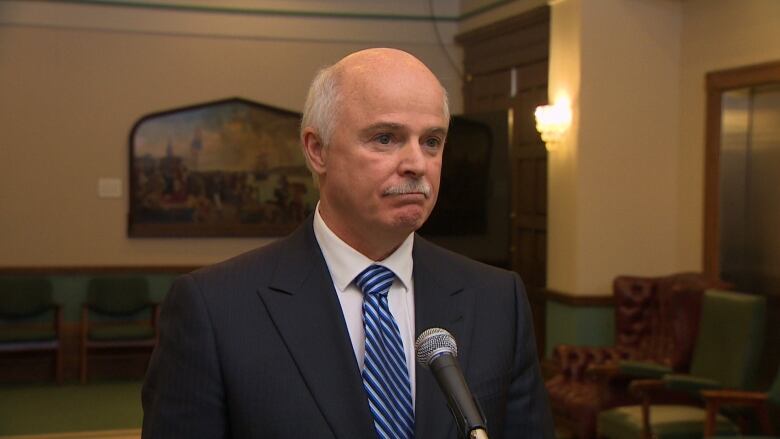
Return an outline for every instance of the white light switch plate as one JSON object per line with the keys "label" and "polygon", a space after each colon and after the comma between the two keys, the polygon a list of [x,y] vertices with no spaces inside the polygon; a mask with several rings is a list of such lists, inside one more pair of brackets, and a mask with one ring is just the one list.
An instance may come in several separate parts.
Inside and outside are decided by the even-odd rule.
{"label": "white light switch plate", "polygon": [[99,178],[98,183],[98,196],[101,198],[122,198],[122,180],[118,178]]}

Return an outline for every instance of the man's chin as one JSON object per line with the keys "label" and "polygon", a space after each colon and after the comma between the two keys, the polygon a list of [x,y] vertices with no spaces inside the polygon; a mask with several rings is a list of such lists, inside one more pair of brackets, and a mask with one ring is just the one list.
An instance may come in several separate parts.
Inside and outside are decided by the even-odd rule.
{"label": "man's chin", "polygon": [[421,208],[411,208],[411,207],[402,210],[395,215],[392,222],[396,228],[401,229],[410,233],[420,228],[424,223],[427,220],[429,212],[425,209]]}

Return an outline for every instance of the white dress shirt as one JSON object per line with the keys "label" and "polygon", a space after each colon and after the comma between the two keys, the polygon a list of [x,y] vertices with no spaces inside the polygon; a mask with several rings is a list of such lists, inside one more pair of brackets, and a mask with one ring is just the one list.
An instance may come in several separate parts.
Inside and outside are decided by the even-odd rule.
{"label": "white dress shirt", "polygon": [[384,266],[393,271],[396,277],[388,294],[389,308],[400,330],[410,379],[413,406],[415,401],[414,303],[414,288],[412,278],[413,265],[412,252],[414,233],[410,234],[394,252],[382,261],[374,261],[352,248],[331,231],[320,216],[318,203],[314,216],[313,227],[316,239],[321,249],[335,287],[341,306],[357,362],[361,371],[364,367],[365,345],[365,331],[363,321],[363,293],[354,283],[355,277],[372,264],[377,264]]}

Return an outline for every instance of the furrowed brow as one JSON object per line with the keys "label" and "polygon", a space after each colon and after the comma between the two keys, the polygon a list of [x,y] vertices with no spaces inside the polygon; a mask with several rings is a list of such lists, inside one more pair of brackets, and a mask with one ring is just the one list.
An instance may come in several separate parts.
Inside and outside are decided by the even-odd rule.
{"label": "furrowed brow", "polygon": [[379,122],[368,126],[361,130],[361,133],[370,134],[379,131],[397,131],[403,129],[403,125],[401,124],[389,122]]}

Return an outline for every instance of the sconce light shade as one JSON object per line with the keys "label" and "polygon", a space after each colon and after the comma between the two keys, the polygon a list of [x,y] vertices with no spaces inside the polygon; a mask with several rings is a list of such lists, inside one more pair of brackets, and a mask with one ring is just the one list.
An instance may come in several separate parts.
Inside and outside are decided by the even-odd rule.
{"label": "sconce light shade", "polygon": [[538,106],[535,111],[536,128],[541,135],[543,141],[548,144],[548,149],[550,149],[550,144],[554,144],[560,141],[567,129],[570,127],[572,119],[572,111],[570,105],[566,102],[561,101],[553,105]]}

